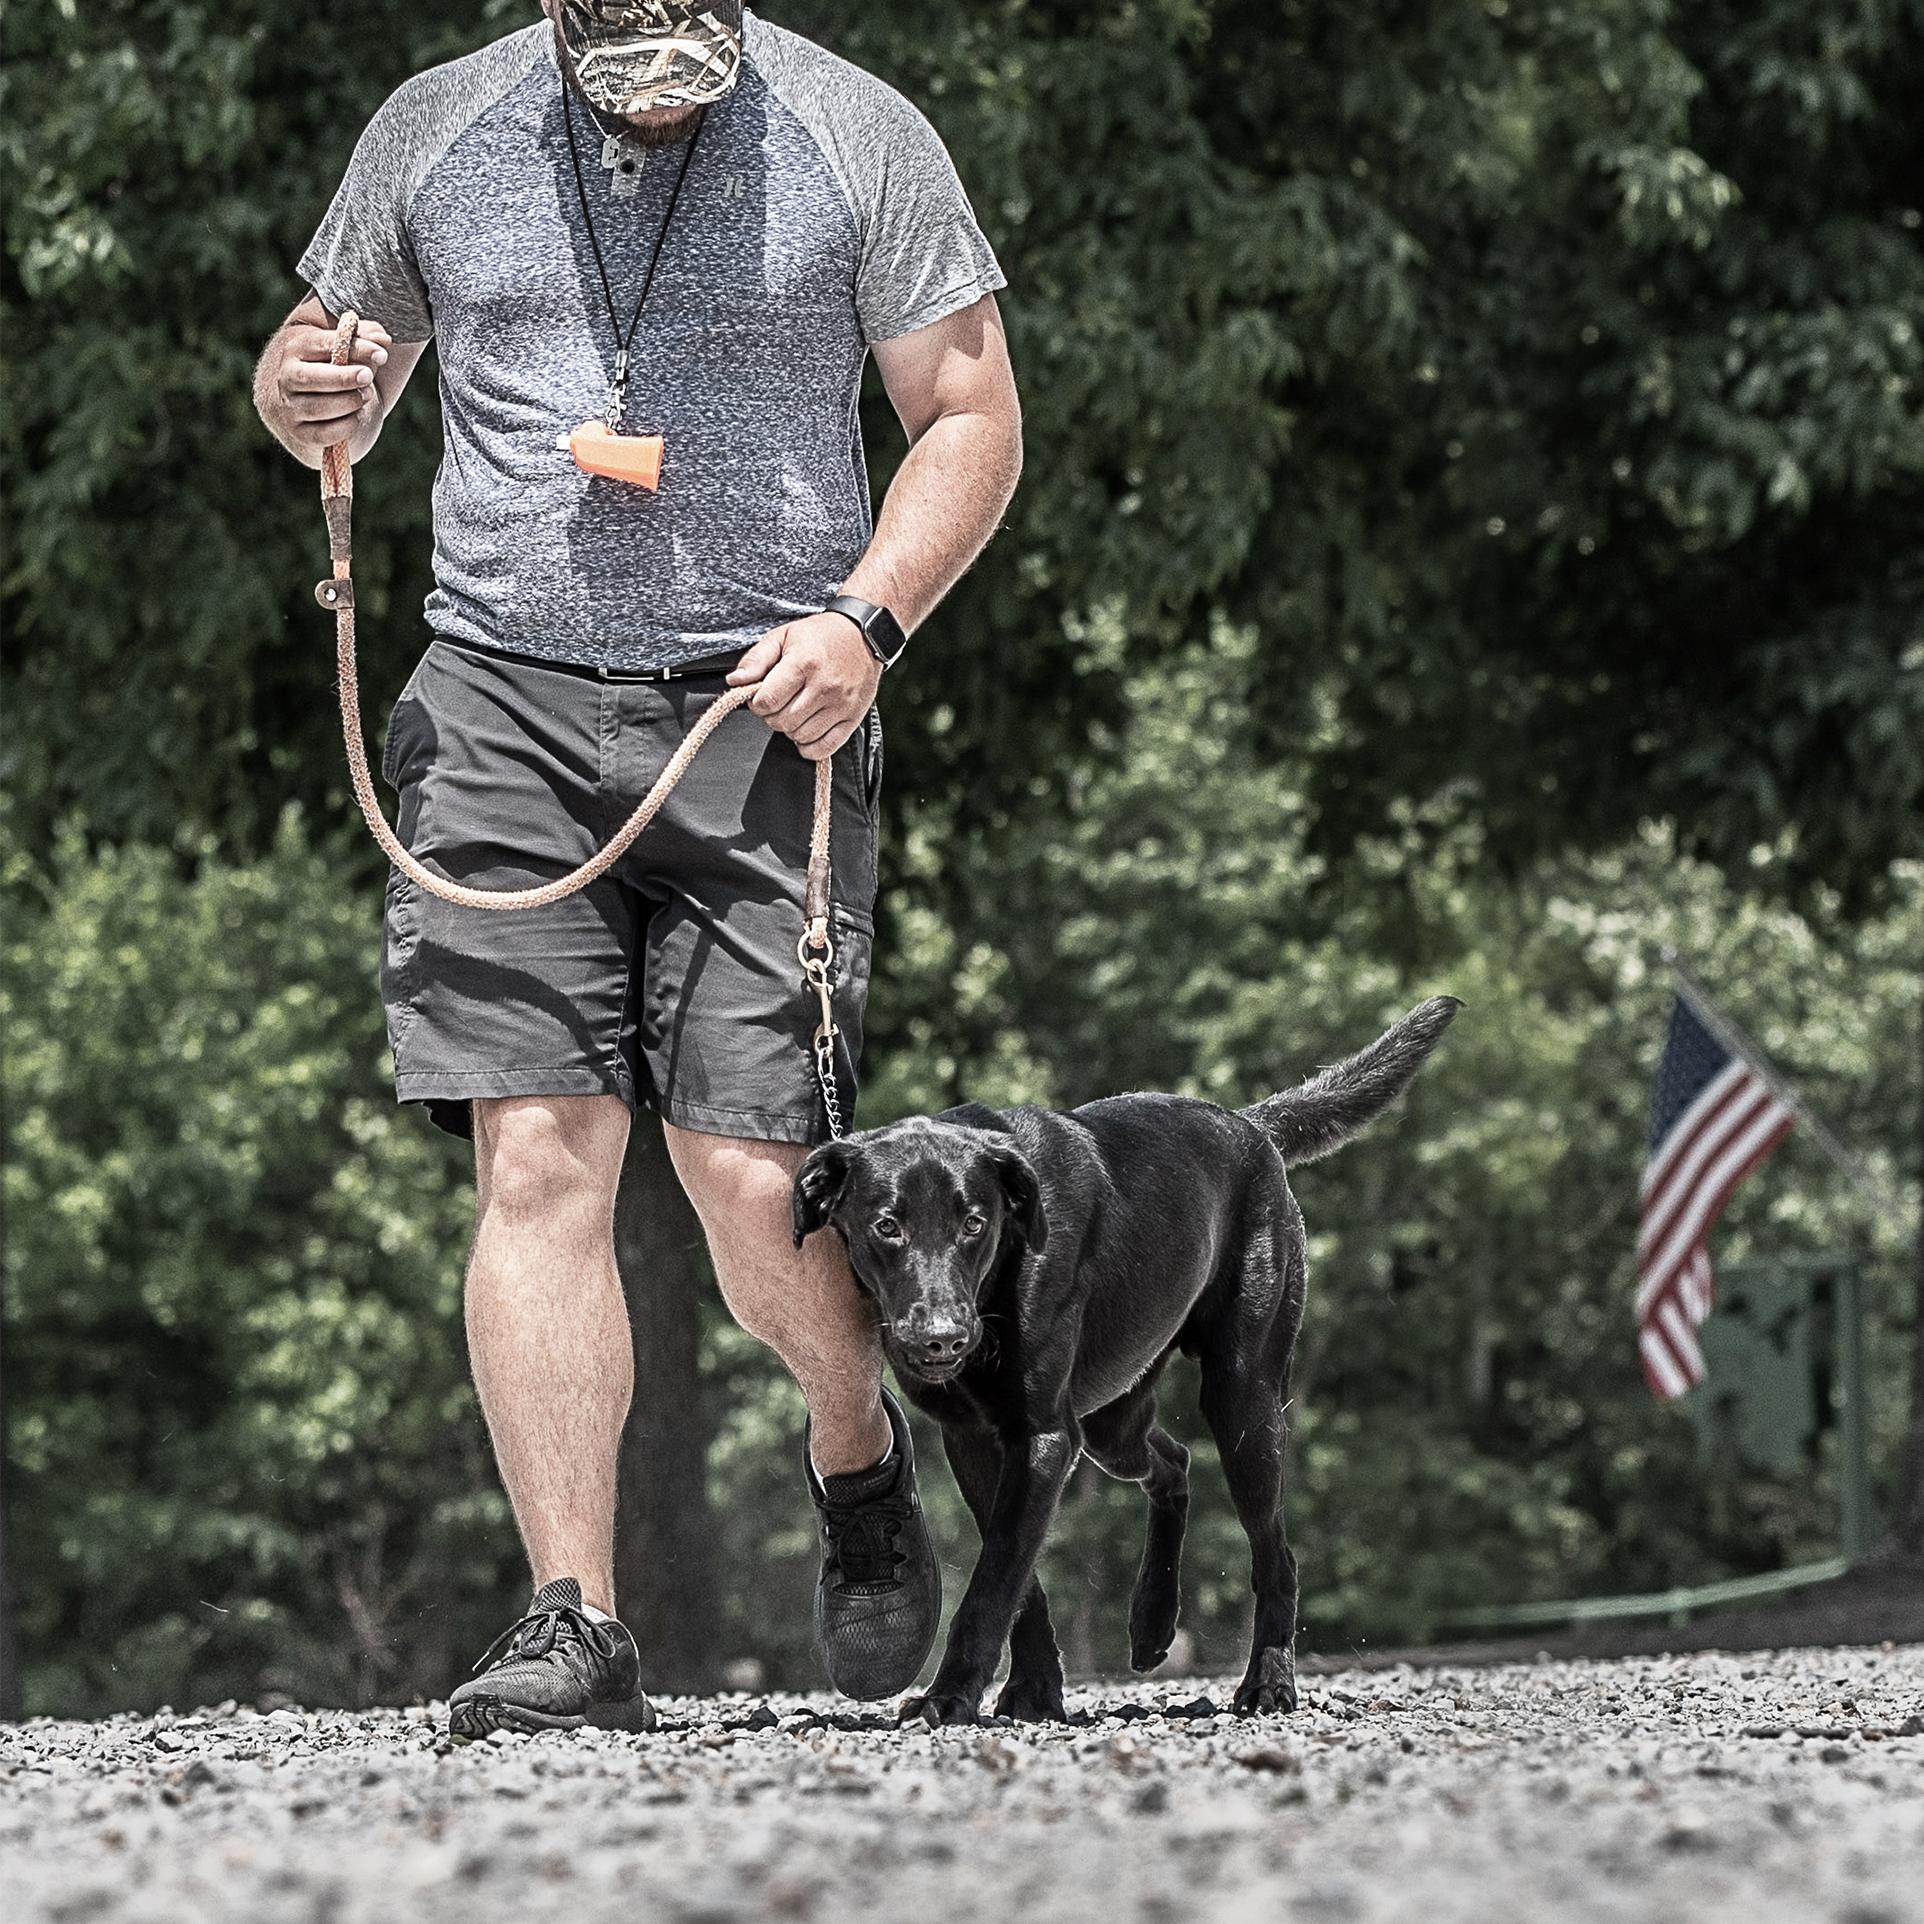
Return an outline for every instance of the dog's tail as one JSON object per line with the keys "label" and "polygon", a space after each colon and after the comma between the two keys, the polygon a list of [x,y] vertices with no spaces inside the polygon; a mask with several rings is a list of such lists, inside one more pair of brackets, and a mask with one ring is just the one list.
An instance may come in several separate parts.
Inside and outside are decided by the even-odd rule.
{"label": "dog's tail", "polygon": [[1335,1152],[1377,1117],[1411,1084],[1463,1004],[1452,996],[1439,996],[1420,1004],[1360,1053],[1324,1069],[1304,1083],[1241,1111],[1263,1129],[1290,1165],[1310,1162]]}

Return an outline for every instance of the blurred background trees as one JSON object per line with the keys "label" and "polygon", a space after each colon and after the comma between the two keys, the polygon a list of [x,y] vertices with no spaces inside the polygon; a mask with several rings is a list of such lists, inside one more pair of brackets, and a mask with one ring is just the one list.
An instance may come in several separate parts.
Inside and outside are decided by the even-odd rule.
{"label": "blurred background trees", "polygon": [[[1829,1544],[1829,1439],[1792,1489],[1699,1453],[1695,1426],[1642,1391],[1628,1325],[1634,1179],[1673,943],[1916,1213],[1924,1100],[1924,259],[1920,255],[1924,9],[1916,0],[1490,1],[1445,9],[1163,0],[1099,9],[1033,0],[932,0],[900,16],[840,0],[769,0],[768,13],[896,80],[944,132],[1013,282],[1005,306],[1028,413],[1029,467],[1008,528],[889,685],[887,868],[864,1121],[971,1097],[1068,1102],[1134,1085],[1247,1101],[1361,1041],[1417,995],[1448,987],[1472,1006],[1399,1122],[1300,1182],[1314,1240],[1293,1497],[1310,1646],[1424,1636],[1463,1604],[1765,1569]],[[369,113],[403,76],[532,18],[523,0],[344,1],[319,15],[185,0],[46,1],[9,14],[5,106],[7,991],[10,1443],[18,1577],[34,1702],[71,1709],[279,1690],[314,1699],[439,1692],[519,1599],[523,1575],[465,1376],[456,1299],[468,1204],[464,1155],[390,1104],[373,976],[381,872],[354,821],[336,743],[314,490],[252,417],[251,360],[300,291],[291,269]],[[794,1394],[704,1296],[698,1388],[711,1503],[695,1526],[721,1592],[716,1654],[806,1680],[809,1535]],[[1735,1207],[1724,1249],[1844,1251],[1867,1279],[1882,1498],[1924,1554],[1924,1340],[1907,1482],[1905,1369],[1924,1265],[1796,1143]],[[421,382],[358,479],[367,686],[398,689],[420,647],[437,420]],[[1140,1505],[1088,1477],[1072,1493],[1052,1576],[1077,1662],[1114,1662]],[[1241,1553],[1205,1451],[1187,1594],[1205,1660],[1230,1658],[1244,1605]],[[958,1575],[974,1539],[943,1478],[929,1481]],[[878,488],[900,446],[878,395],[868,425]]]}

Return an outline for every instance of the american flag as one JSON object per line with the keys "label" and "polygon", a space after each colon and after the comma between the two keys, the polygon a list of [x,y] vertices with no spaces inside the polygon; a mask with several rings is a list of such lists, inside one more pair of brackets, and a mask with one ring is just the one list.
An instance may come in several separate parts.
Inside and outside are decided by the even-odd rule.
{"label": "american flag", "polygon": [[1752,1063],[1720,1036],[1686,994],[1678,992],[1657,1074],[1647,1161],[1641,1180],[1636,1313],[1639,1353],[1647,1385],[1660,1401],[1670,1401],[1701,1382],[1706,1371],[1695,1333],[1711,1310],[1714,1281],[1705,1239],[1734,1191],[1792,1130],[1796,1114]]}

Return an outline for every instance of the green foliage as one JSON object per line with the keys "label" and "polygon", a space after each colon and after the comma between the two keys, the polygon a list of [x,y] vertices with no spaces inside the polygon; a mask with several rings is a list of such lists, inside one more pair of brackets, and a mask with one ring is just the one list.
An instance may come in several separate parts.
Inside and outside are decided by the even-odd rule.
{"label": "green foliage", "polygon": [[[1313,798],[1332,846],[1376,825],[1399,797],[1452,791],[1534,848],[1567,822],[1607,841],[1671,810],[1721,860],[1790,834],[1810,875],[1859,888],[1916,845],[1924,801],[1924,676],[1915,539],[1924,456],[1916,98],[1924,57],[1916,0],[1825,8],[1534,1],[1394,12],[1237,0],[1094,9],[940,0],[901,15],[836,0],[796,0],[777,14],[904,83],[943,128],[1011,272],[1010,329],[1028,406],[1030,466],[1009,530],[923,647],[947,704],[897,702],[897,739],[926,786],[978,818],[1075,763],[1080,723],[1116,699],[1083,645],[1090,622],[1115,621],[1138,649],[1198,631],[1218,603],[1255,626],[1272,669],[1258,692],[1273,726],[1296,733],[1316,698],[1336,703]],[[258,847],[285,795],[346,813],[329,732],[325,632],[305,592],[321,554],[312,485],[262,435],[247,403],[249,357],[299,292],[290,270],[373,106],[405,74],[532,17],[511,0],[388,9],[361,0],[318,17],[181,0],[122,0],[10,19],[5,312],[16,365],[6,435],[15,762],[35,825],[78,807],[94,832],[166,838],[183,822]],[[424,379],[364,473],[359,570],[373,689],[398,687],[417,645],[435,437]],[[1538,751],[1552,731],[1569,751],[1553,771]]]}
{"label": "green foliage", "polygon": [[372,905],[287,817],[262,862],[234,869],[206,850],[192,878],[163,852],[127,849],[92,860],[69,838],[46,873],[10,862],[4,1042],[9,1077],[8,1338],[16,1542],[37,1702],[76,1707],[285,1691],[325,1699],[444,1687],[456,1654],[483,1644],[519,1583],[518,1555],[465,1378],[457,1302],[466,1199],[450,1149],[391,1103],[374,981]]}

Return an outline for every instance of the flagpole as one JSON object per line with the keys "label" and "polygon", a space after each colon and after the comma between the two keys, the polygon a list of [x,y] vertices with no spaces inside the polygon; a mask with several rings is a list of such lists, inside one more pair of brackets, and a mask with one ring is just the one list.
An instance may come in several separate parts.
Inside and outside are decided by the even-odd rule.
{"label": "flagpole", "polygon": [[1662,953],[1675,978],[1678,993],[1725,1046],[1744,1059],[1762,1082],[1806,1125],[1814,1141],[1878,1215],[1903,1216],[1895,1198],[1885,1193],[1864,1165],[1815,1114],[1797,1092],[1771,1067],[1765,1053],[1718,1007],[1708,993],[1683,966],[1675,950],[1665,947]]}

